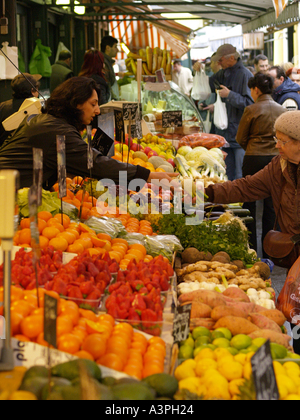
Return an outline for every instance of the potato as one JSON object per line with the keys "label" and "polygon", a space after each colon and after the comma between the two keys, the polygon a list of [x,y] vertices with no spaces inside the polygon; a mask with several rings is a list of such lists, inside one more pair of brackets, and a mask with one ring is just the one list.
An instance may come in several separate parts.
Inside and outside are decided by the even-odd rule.
{"label": "potato", "polygon": [[233,336],[239,334],[243,334],[248,335],[254,332],[259,330],[259,328],[245,318],[233,316],[227,316],[220,318],[215,324],[214,329],[221,328],[226,328],[230,330]]}
{"label": "potato", "polygon": [[223,262],[230,263],[231,260],[229,255],[225,252],[221,251],[217,253],[213,256],[212,261],[218,261]]}
{"label": "potato", "polygon": [[250,338],[254,339],[257,338],[264,338],[268,340],[268,338],[271,342],[279,344],[284,346],[289,349],[289,343],[291,339],[291,337],[285,334],[275,332],[271,330],[265,329],[266,330],[261,329],[248,334]]}
{"label": "potato", "polygon": [[240,302],[245,302],[249,303],[250,301],[250,300],[246,293],[239,288],[233,287],[229,287],[222,293],[223,295],[224,296],[232,298]]}
{"label": "potato", "polygon": [[281,329],[276,323],[260,313],[251,313],[248,318],[252,323],[261,329],[266,329],[274,331],[280,333],[282,333]]}
{"label": "potato", "polygon": [[211,318],[211,316],[212,308],[209,306],[203,303],[197,301],[193,301],[192,304],[191,312],[190,317],[193,318]]}
{"label": "potato", "polygon": [[188,247],[190,248],[187,248],[182,252],[181,257],[183,262],[186,263],[192,264],[205,259],[203,253],[202,253],[197,249],[193,247]]}
{"label": "potato", "polygon": [[219,319],[224,317],[227,316],[232,316],[244,318],[246,319],[248,315],[245,311],[236,307],[230,307],[222,305],[215,307],[211,312],[211,317],[214,321],[218,321]]}
{"label": "potato", "polygon": [[276,323],[278,325],[281,327],[286,321],[286,319],[283,313],[280,311],[276,309],[271,309],[267,310],[265,309],[264,311],[260,312],[260,313]]}
{"label": "potato", "polygon": [[208,330],[212,330],[214,328],[215,322],[210,318],[194,318],[190,320],[190,331],[199,326],[200,326],[210,329]]}
{"label": "potato", "polygon": [[220,305],[226,305],[226,303],[225,299],[220,293],[212,291],[206,290],[200,289],[202,290],[198,290],[180,295],[179,300],[180,303],[182,303],[195,300],[199,302],[203,303],[213,308]]}

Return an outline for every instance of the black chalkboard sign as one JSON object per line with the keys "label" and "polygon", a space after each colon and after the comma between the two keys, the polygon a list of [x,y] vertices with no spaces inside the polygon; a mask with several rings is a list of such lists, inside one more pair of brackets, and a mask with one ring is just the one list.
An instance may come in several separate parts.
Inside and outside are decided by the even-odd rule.
{"label": "black chalkboard sign", "polygon": [[182,127],[182,112],[181,110],[179,111],[166,111],[162,112],[162,126],[163,128],[176,127]]}
{"label": "black chalkboard sign", "polygon": [[186,304],[175,308],[175,310],[173,328],[173,332],[174,342],[180,342],[187,339],[190,331],[189,327],[190,323],[190,315],[192,304]]}
{"label": "black chalkboard sign", "polygon": [[124,121],[123,118],[123,112],[118,110],[114,110],[115,122],[115,132],[116,136],[115,140],[120,143],[124,143],[125,141]]}
{"label": "black chalkboard sign", "polygon": [[254,383],[256,391],[256,400],[279,400],[279,394],[274,371],[273,365],[273,361],[271,353],[270,344],[269,339],[265,344],[260,347],[251,359],[252,370]]}
{"label": "black chalkboard sign", "polygon": [[44,298],[44,340],[50,345],[51,345],[56,348],[57,346],[56,336],[57,308],[57,299],[45,293]]}
{"label": "black chalkboard sign", "polygon": [[123,120],[130,120],[128,119],[135,120],[136,118],[136,117],[138,109],[138,103],[130,102],[126,103],[123,103]]}
{"label": "black chalkboard sign", "polygon": [[98,127],[96,132],[91,142],[92,148],[93,148],[99,151],[103,156],[107,156],[111,148],[114,143],[114,140],[108,135],[99,127]]}

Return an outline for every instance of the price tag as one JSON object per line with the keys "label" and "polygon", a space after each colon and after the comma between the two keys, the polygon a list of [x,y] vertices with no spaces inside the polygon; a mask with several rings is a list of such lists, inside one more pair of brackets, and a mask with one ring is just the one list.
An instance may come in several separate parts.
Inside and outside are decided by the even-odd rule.
{"label": "price tag", "polygon": [[116,140],[117,142],[124,143],[125,139],[124,124],[123,116],[123,112],[121,111],[116,110],[114,111],[115,119],[115,124]]}
{"label": "price tag", "polygon": [[67,195],[66,174],[66,163],[65,142],[65,136],[56,135],[57,149],[57,157],[58,175],[59,191],[59,195],[61,199]]}
{"label": "price tag", "polygon": [[33,185],[37,187],[37,207],[41,206],[42,202],[42,194],[43,172],[43,149],[33,148]]}
{"label": "price tag", "polygon": [[180,342],[188,338],[188,337],[190,330],[189,326],[190,324],[190,315],[192,304],[186,304],[176,308],[175,309],[173,328],[173,332],[174,342]]}
{"label": "price tag", "polygon": [[56,348],[57,347],[56,336],[56,332],[57,310],[57,299],[56,299],[49,295],[45,294],[44,297],[44,340],[50,345],[51,345]]}
{"label": "price tag", "polygon": [[87,136],[88,144],[87,161],[87,169],[91,170],[93,167],[93,158],[92,141],[92,127],[93,126],[89,125],[87,127]]}
{"label": "price tag", "polygon": [[138,103],[132,103],[128,102],[130,103],[123,103],[123,120],[135,120],[136,118],[137,113],[138,109]]}
{"label": "price tag", "polygon": [[162,112],[162,126],[163,128],[176,127],[182,127],[182,112],[181,110],[179,111],[166,111]]}
{"label": "price tag", "polygon": [[92,141],[92,147],[97,150],[104,156],[108,156],[109,153],[112,146],[114,142],[114,140],[107,135],[99,126],[96,132]]}
{"label": "price tag", "polygon": [[279,394],[277,385],[273,366],[273,362],[270,347],[270,341],[268,340],[265,344],[258,349],[251,359],[252,370],[255,388],[256,390],[256,400],[279,400]]}
{"label": "price tag", "polygon": [[[114,155],[114,130],[115,132],[114,125],[114,112],[110,112],[108,113],[99,115],[98,118],[98,126],[101,130],[100,134],[102,131],[105,135],[105,143],[109,141],[111,144],[111,146],[109,150],[105,155],[110,157]],[[97,147],[94,147],[94,146],[93,142],[91,146],[99,150]],[[93,141],[95,138],[96,135],[97,137],[97,132],[96,132]],[[102,142],[101,140],[101,144],[103,144]]]}

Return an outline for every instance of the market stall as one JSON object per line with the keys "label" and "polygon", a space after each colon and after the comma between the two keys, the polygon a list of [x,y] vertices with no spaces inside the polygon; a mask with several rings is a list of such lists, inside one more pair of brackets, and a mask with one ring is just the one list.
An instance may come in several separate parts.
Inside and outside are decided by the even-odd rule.
{"label": "market stall", "polygon": [[[2,327],[0,344],[3,348],[0,363],[0,399],[54,399],[151,400],[157,398],[180,400],[299,399],[300,359],[294,352],[284,326],[286,318],[277,308],[269,264],[259,260],[249,246],[247,226],[248,214],[239,203],[213,205],[205,201],[204,186],[226,182],[225,156],[221,149],[225,141],[222,137],[200,133],[184,136],[176,144],[162,134],[146,134],[137,139],[124,132],[124,142],[115,141],[113,159],[148,168],[152,172],[180,172],[176,183],[167,188],[147,182],[139,192],[116,186],[107,186],[94,178],[68,177],[58,180],[52,192],[43,190],[40,203],[34,201],[30,189],[18,190],[16,217],[13,197],[5,224],[0,226],[4,262],[0,261],[0,318]],[[65,195],[60,198],[62,182],[66,187]],[[1,185],[4,192],[5,178],[4,172]],[[168,118],[169,123],[171,128],[175,120]],[[3,360],[8,353],[13,357]]]}

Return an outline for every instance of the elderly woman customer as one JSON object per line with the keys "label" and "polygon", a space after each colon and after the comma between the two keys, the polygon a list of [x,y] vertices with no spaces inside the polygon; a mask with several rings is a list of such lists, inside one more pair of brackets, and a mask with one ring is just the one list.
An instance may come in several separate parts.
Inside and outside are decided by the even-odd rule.
{"label": "elderly woman customer", "polygon": [[[245,151],[242,170],[243,172],[243,177],[254,174],[264,168],[274,157],[278,155],[278,148],[276,148],[274,125],[277,118],[287,110],[274,101],[271,96],[273,84],[273,78],[267,74],[257,73],[248,83],[254,103],[246,107],[239,125],[236,140]],[[269,230],[273,229],[275,222],[275,214],[271,197],[267,197],[263,201],[262,228],[262,243]],[[256,202],[245,202],[243,207],[250,210],[251,215],[254,221],[246,227],[251,232],[249,241],[253,249],[257,250],[256,217]],[[267,254],[263,251],[263,257],[268,258]]]}

